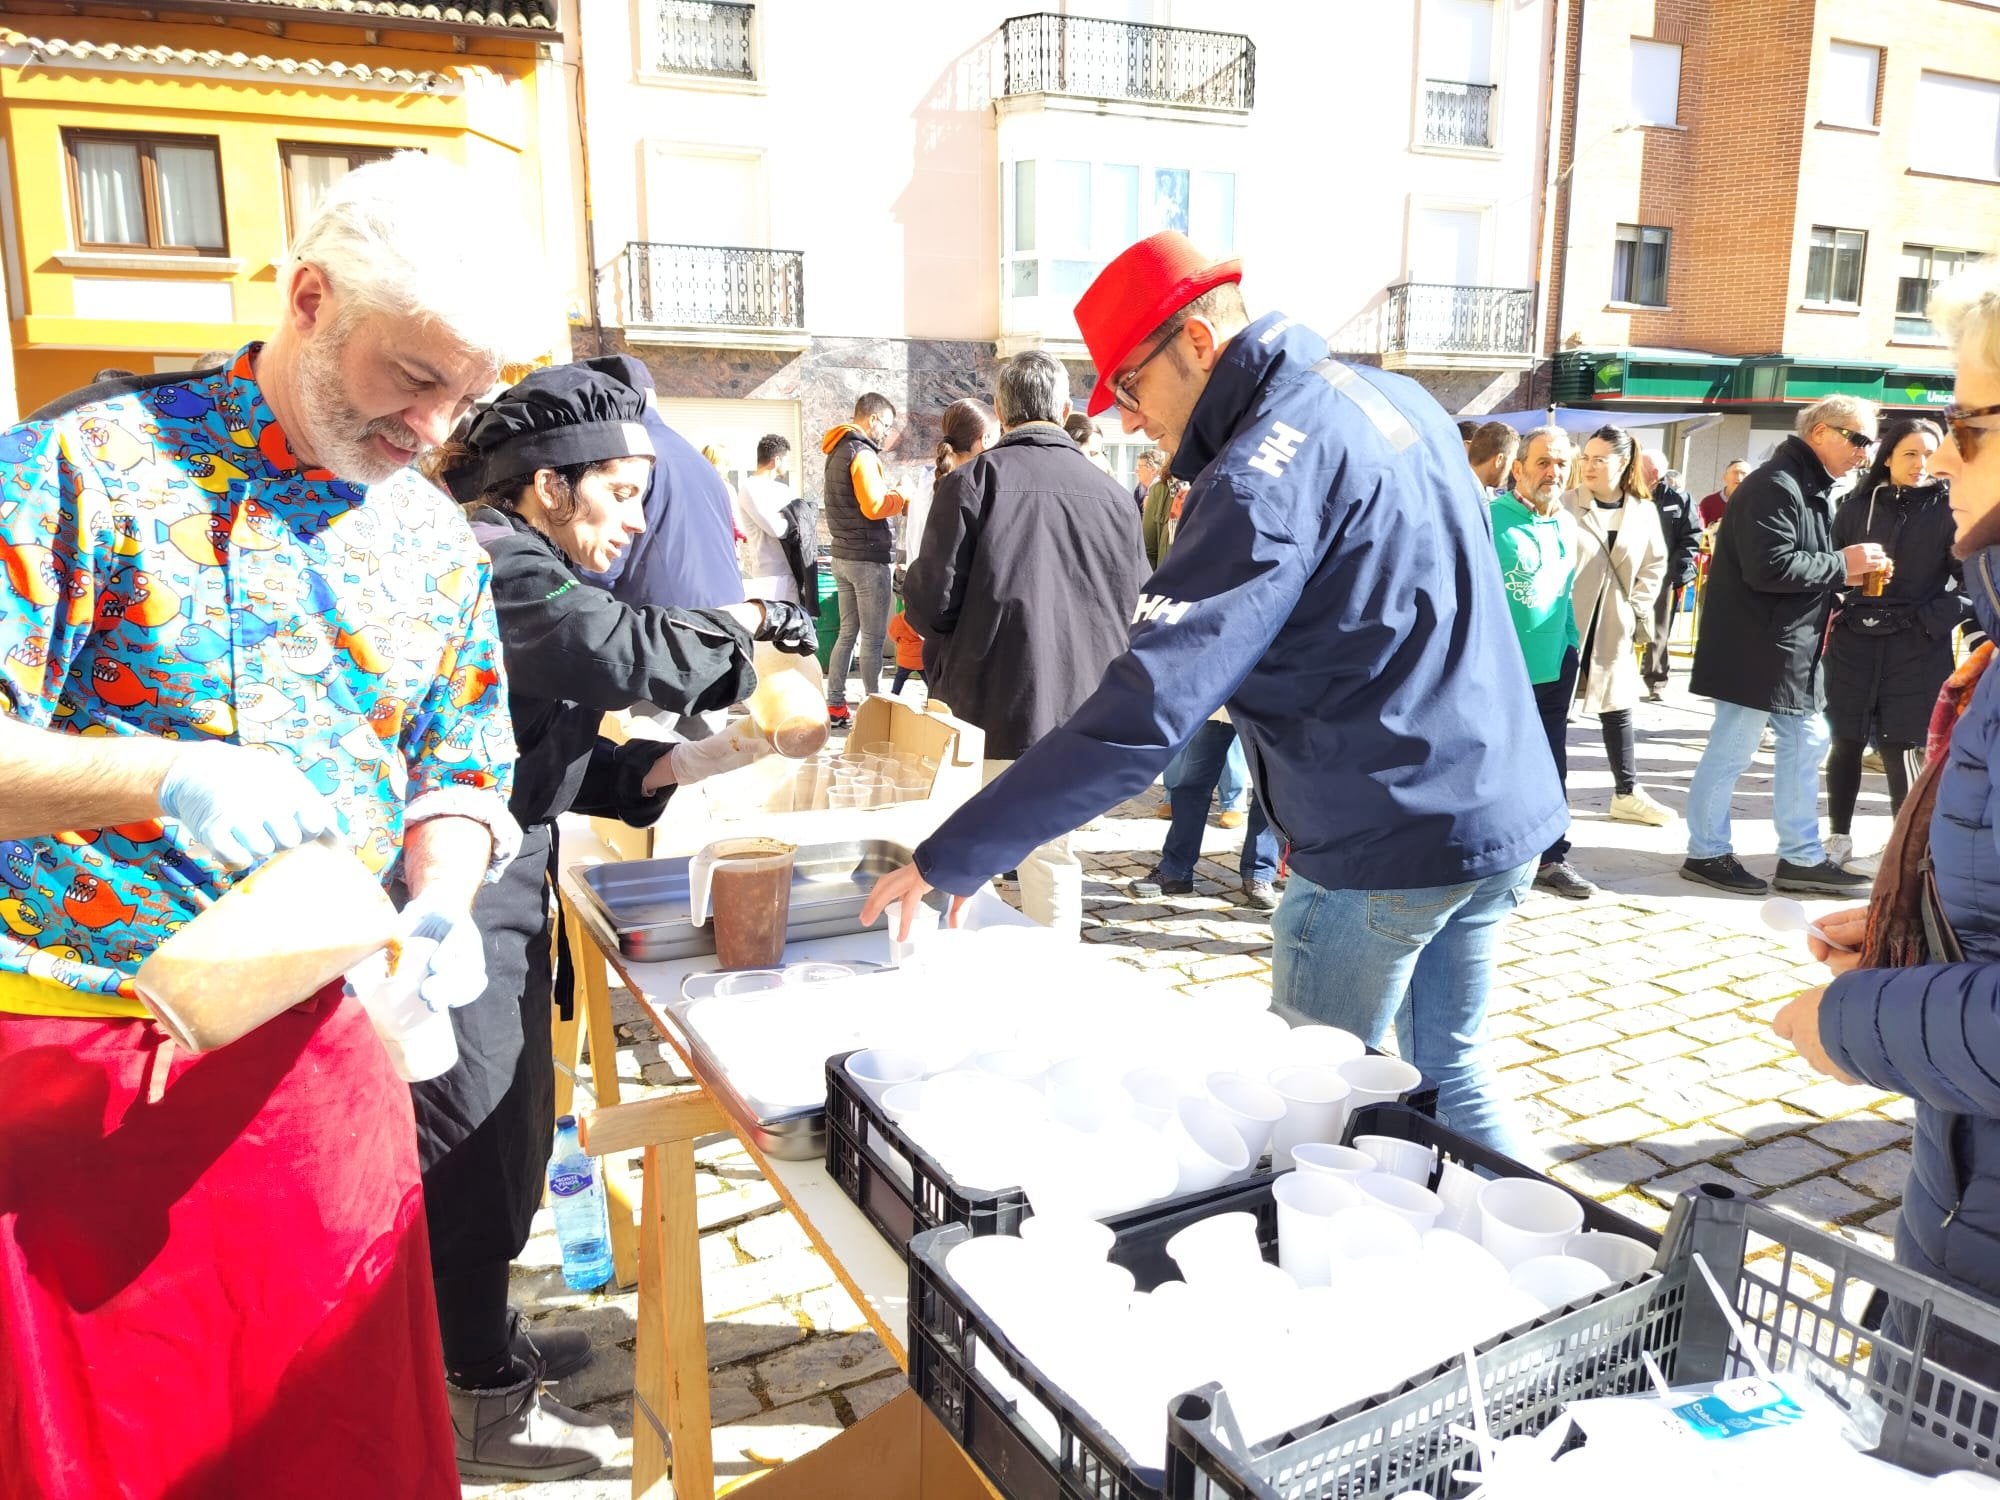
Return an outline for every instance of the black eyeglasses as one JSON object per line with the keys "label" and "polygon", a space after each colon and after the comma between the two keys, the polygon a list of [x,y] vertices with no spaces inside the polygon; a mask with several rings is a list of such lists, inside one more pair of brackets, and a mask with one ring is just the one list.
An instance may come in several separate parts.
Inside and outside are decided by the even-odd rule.
{"label": "black eyeglasses", "polygon": [[1183,325],[1175,327],[1143,360],[1112,381],[1112,393],[1115,404],[1123,409],[1136,413],[1140,412],[1140,406],[1131,386],[1142,370],[1172,344]]}
{"label": "black eyeglasses", "polygon": [[1981,419],[2000,416],[2000,404],[1976,408],[1953,406],[1942,413],[1941,417],[1962,457],[1968,463],[1974,461],[1986,436],[1995,430],[1982,424]]}
{"label": "black eyeglasses", "polygon": [[1828,422],[1828,427],[1846,439],[1856,450],[1864,450],[1872,446],[1877,440],[1873,437],[1859,433]]}

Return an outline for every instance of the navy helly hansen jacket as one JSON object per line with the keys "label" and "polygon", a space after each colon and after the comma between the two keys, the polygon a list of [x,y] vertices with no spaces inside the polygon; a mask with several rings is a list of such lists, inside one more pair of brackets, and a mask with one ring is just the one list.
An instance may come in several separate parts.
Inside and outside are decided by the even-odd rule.
{"label": "navy helly hansen jacket", "polygon": [[1033,849],[1145,788],[1209,715],[1224,704],[1245,744],[1259,795],[1298,872],[1327,889],[1449,887],[1525,865],[1558,837],[1569,819],[1507,610],[1485,503],[1453,423],[1423,389],[1405,378],[1328,361],[1324,339],[1286,318],[1268,314],[1230,341],[1191,417],[1172,470],[1192,482],[1173,550],[1142,593],[1128,643],[1089,700],[918,847],[915,862],[933,886],[965,895]]}
{"label": "navy helly hansen jacket", "polygon": [[[1833,981],[1818,1012],[1821,1039],[1834,1063],[1859,1080],[1909,1096],[1916,1102],[1915,1140],[1896,1238],[1896,1260],[1988,1300],[2000,1303],[2000,836],[2000,670],[1989,670],[1981,679],[1953,733],[1931,823],[1930,846],[1943,909],[1968,962],[1852,972]],[[2000,547],[1988,547],[1965,563],[1965,580],[1977,621],[1990,635],[2000,639]],[[2000,1361],[1989,1357],[1983,1379],[1995,1380]]]}

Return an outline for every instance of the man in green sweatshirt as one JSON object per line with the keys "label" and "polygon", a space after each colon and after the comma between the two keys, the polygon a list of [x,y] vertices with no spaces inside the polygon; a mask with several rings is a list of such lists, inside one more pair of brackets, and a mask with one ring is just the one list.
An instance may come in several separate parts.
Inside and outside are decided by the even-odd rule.
{"label": "man in green sweatshirt", "polygon": [[[1574,450],[1561,428],[1547,426],[1529,431],[1511,468],[1511,485],[1490,502],[1493,531],[1512,622],[1524,654],[1539,714],[1559,778],[1567,785],[1566,741],[1568,708],[1576,689],[1580,642],[1570,598],[1578,544],[1574,522],[1561,502]],[[1570,843],[1565,834],[1544,853],[1534,883],[1561,896],[1581,901],[1597,889],[1567,861]]]}

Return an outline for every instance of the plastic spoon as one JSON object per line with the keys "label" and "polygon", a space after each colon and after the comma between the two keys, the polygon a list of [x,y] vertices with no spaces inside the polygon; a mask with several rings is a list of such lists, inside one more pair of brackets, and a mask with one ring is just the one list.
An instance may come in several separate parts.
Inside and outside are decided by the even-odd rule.
{"label": "plastic spoon", "polygon": [[1774,896],[1764,901],[1761,911],[1763,921],[1769,928],[1779,932],[1795,932],[1816,936],[1832,950],[1842,952],[1855,952],[1851,946],[1833,940],[1819,925],[1808,918],[1801,902],[1781,896]]}

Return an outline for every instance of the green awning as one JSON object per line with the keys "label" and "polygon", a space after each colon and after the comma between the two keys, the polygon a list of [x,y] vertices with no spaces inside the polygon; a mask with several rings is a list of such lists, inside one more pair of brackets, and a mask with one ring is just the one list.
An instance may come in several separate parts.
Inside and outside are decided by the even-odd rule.
{"label": "green awning", "polygon": [[1800,406],[1837,393],[1866,399],[1890,408],[1938,408],[1949,404],[1954,375],[1950,370],[1895,366],[1884,362],[1813,359],[1782,355],[1736,357],[1673,351],[1619,350],[1570,350],[1557,353],[1551,391],[1557,404],[1617,406],[1628,403],[1680,403],[1710,409],[1747,409],[1762,406]]}

